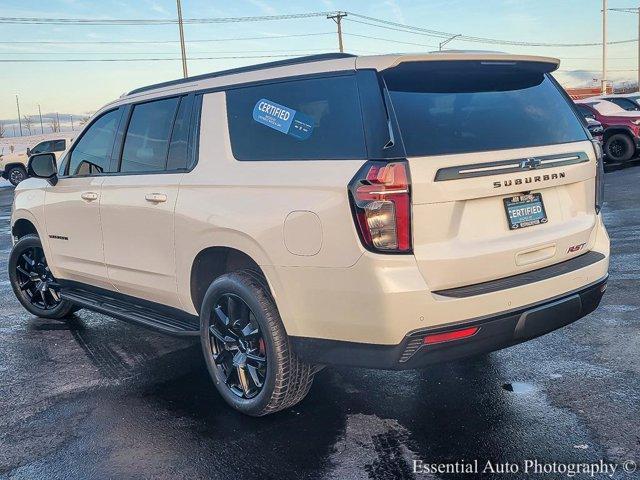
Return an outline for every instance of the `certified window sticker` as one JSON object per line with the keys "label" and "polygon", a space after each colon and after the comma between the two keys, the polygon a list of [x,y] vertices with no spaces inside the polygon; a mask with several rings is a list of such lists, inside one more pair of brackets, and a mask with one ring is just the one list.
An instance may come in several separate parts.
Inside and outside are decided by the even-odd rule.
{"label": "certified window sticker", "polygon": [[282,133],[293,137],[299,140],[307,140],[312,134],[314,127],[314,119],[310,116],[267,99],[262,98],[258,101],[254,107],[253,112],[253,119],[257,122]]}

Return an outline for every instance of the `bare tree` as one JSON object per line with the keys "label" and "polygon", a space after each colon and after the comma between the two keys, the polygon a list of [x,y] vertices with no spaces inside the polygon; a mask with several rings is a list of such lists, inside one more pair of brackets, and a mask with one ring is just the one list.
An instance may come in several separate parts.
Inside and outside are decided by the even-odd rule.
{"label": "bare tree", "polygon": [[49,126],[50,128],[53,133],[60,132],[60,126],[59,122],[56,117],[53,117],[49,119]]}
{"label": "bare tree", "polygon": [[0,138],[4,138],[6,132],[5,127],[3,122],[0,122]]}
{"label": "bare tree", "polygon": [[30,116],[26,115],[24,115],[23,118],[23,125],[25,129],[29,132],[29,135],[31,135],[32,131],[33,122]]}
{"label": "bare tree", "polygon": [[87,124],[90,118],[88,115],[87,115],[80,117],[79,124],[81,126],[83,126]]}

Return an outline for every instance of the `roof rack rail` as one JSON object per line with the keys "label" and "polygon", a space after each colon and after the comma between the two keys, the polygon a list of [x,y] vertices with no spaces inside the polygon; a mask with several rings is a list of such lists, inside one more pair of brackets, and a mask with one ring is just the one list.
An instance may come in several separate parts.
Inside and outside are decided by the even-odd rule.
{"label": "roof rack rail", "polygon": [[163,87],[178,85],[195,81],[226,76],[229,75],[249,72],[277,67],[308,63],[336,59],[355,57],[356,55],[345,53],[327,53],[305,56],[259,64],[241,67],[184,78],[170,81],[163,82],[135,89],[130,91],[126,95],[130,95]]}

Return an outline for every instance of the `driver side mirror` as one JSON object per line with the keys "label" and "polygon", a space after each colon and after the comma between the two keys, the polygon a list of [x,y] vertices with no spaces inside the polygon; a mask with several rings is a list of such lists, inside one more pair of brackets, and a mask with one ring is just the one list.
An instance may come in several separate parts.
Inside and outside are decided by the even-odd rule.
{"label": "driver side mirror", "polygon": [[58,182],[56,158],[52,153],[45,153],[41,154],[36,154],[30,157],[28,164],[28,175],[31,177],[46,179],[50,185],[55,186]]}

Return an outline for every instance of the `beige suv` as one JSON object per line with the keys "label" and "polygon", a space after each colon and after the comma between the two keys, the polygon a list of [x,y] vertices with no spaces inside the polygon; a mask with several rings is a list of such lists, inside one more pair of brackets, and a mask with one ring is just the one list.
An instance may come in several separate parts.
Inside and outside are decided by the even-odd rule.
{"label": "beige suv", "polygon": [[53,153],[58,159],[64,152],[72,139],[62,138],[45,140],[38,143],[32,148],[27,148],[26,153],[12,153],[5,155],[0,153],[0,176],[16,186],[22,181],[27,178],[27,166],[30,156],[41,153]]}
{"label": "beige suv", "polygon": [[602,191],[601,151],[583,126],[575,108],[550,74],[559,65],[557,59],[503,54],[450,52],[431,54],[357,57],[343,54],[320,55],[209,74],[137,89],[98,111],[57,167],[51,155],[36,155],[30,161],[31,178],[16,189],[12,223],[14,245],[8,266],[14,291],[29,313],[60,320],[81,307],[174,335],[199,336],[209,371],[221,395],[235,408],[250,415],[264,415],[294,405],[306,396],[315,373],[325,364],[390,369],[413,369],[515,345],[568,324],[595,310],[606,287],[610,243],[601,219]]}

